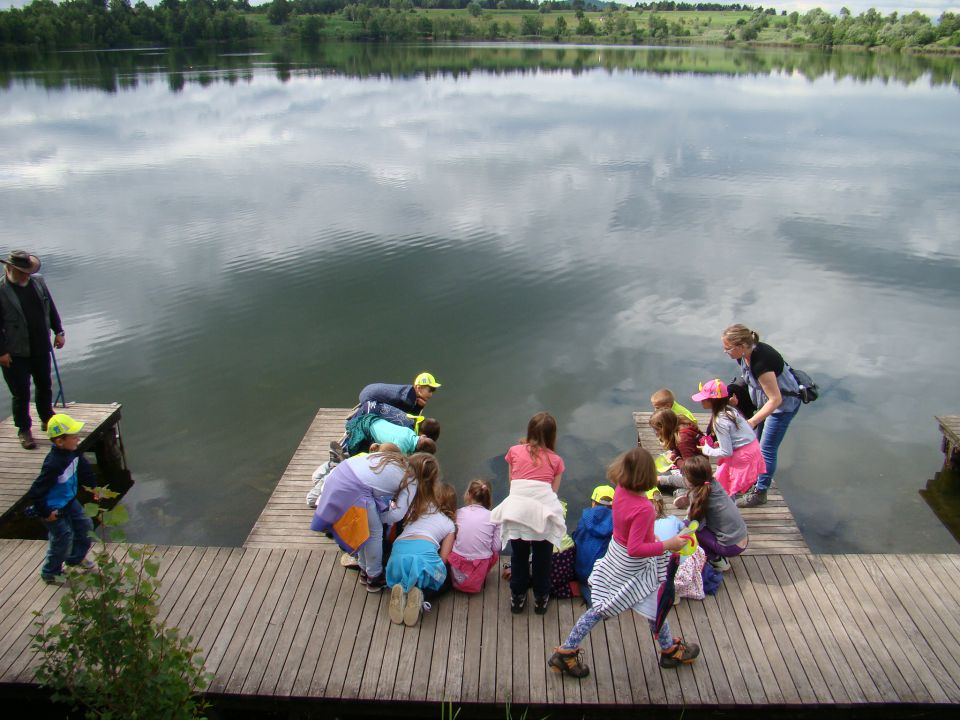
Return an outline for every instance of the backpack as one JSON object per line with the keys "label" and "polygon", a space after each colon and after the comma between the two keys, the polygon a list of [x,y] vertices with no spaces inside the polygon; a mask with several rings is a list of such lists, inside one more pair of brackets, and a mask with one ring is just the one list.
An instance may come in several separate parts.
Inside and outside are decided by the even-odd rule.
{"label": "backpack", "polygon": [[784,394],[799,397],[802,403],[806,404],[815,401],[819,396],[819,388],[817,384],[810,375],[801,370],[791,367],[790,370],[799,386],[799,393],[782,393]]}

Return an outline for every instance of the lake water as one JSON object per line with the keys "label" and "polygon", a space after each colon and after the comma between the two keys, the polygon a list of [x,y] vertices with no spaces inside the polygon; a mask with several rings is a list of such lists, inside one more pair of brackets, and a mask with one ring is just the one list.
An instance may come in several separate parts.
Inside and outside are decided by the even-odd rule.
{"label": "lake water", "polygon": [[349,407],[368,381],[408,382],[426,368],[444,383],[429,409],[444,424],[439,456],[447,478],[461,488],[473,476],[495,477],[497,498],[507,490],[503,454],[539,409],[558,417],[571,528],[609,460],[635,442],[631,415],[662,385],[687,398],[704,378],[734,378],[737,367],[723,354],[718,334],[730,322],[744,322],[822,384],[822,399],[802,408],[782,447],[778,480],[812,548],[818,551],[954,551],[958,547],[917,494],[942,463],[934,415],[960,413],[960,64],[957,60],[727,49],[357,46],[250,53],[149,51],[0,57],[0,251],[23,247],[38,253],[67,328],[67,346],[58,356],[68,399],[124,403],[123,436],[136,483],[128,496],[132,539],[179,544],[241,544],[318,407]]}

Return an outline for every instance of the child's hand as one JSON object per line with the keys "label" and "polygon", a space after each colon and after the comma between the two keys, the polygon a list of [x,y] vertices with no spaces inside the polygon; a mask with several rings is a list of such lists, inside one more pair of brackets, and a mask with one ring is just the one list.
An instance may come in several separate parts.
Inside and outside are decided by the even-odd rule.
{"label": "child's hand", "polygon": [[58,515],[56,510],[53,510],[50,514],[46,519],[47,522],[55,522],[57,519]]}
{"label": "child's hand", "polygon": [[677,552],[683,549],[687,545],[688,539],[686,536],[678,535],[663,541],[664,549],[670,552]]}

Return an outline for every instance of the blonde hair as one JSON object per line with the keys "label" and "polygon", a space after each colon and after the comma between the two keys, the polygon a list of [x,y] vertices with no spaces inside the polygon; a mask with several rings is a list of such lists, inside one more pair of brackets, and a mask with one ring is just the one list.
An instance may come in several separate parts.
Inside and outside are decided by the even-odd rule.
{"label": "blonde hair", "polygon": [[729,344],[751,348],[760,342],[760,336],[754,331],[741,324],[734,324],[729,326],[723,331],[722,336]]}
{"label": "blonde hair", "polygon": [[488,509],[492,508],[492,485],[489,480],[482,478],[472,479],[464,494],[464,502],[466,505],[473,504],[478,504]]}
{"label": "blonde hair", "polygon": [[675,403],[675,396],[668,388],[662,388],[653,393],[650,399],[651,405],[655,408],[660,408],[661,406],[670,407]]}
{"label": "blonde hair", "polygon": [[650,500],[654,506],[656,513],[656,519],[667,518],[665,499],[658,489],[650,499]]}

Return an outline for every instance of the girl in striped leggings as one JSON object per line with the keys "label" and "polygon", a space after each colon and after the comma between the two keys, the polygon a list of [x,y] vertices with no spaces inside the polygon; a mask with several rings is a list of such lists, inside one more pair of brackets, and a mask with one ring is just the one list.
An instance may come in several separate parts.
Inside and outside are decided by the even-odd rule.
{"label": "girl in striped leggings", "polygon": [[602,620],[632,609],[646,618],[660,649],[660,666],[668,669],[692,662],[699,655],[699,646],[671,636],[669,624],[665,619],[658,631],[655,624],[659,586],[665,578],[667,554],[681,550],[688,540],[680,535],[661,542],[653,535],[657,509],[644,493],[657,485],[657,475],[654,460],[647,450],[637,447],[620,455],[607,469],[607,479],[616,486],[613,504],[613,537],[605,556],[598,560],[589,579],[593,605],[579,618],[567,639],[547,661],[551,669],[580,678],[589,675],[589,668],[583,664],[579,644],[595,625]]}

